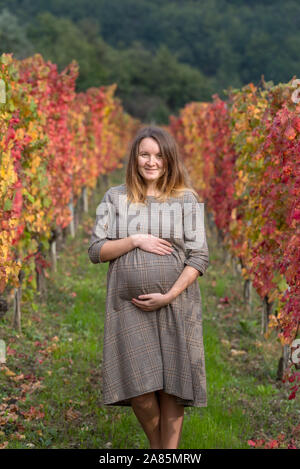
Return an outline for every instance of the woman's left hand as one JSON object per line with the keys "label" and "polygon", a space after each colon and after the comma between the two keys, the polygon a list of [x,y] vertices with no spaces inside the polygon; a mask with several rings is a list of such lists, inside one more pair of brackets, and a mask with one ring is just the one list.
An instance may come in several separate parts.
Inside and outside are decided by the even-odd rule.
{"label": "woman's left hand", "polygon": [[170,303],[170,299],[169,298],[166,294],[156,293],[151,293],[149,294],[140,295],[139,294],[138,299],[132,298],[132,302],[138,307],[143,310],[148,311],[152,311],[160,308]]}

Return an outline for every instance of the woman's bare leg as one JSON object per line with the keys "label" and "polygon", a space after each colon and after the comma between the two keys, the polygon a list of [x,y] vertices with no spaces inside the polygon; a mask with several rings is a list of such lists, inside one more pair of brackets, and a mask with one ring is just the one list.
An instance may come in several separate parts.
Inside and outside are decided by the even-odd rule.
{"label": "woman's bare leg", "polygon": [[160,435],[160,410],[159,405],[158,398],[155,392],[148,393],[131,398],[131,405],[135,414],[141,425],[150,443],[150,449],[159,449],[164,448],[161,446]]}
{"label": "woman's bare leg", "polygon": [[178,449],[181,437],[184,415],[184,406],[176,403],[176,399],[174,395],[167,394],[162,390],[157,391],[159,395],[160,415],[161,446],[162,449]]}

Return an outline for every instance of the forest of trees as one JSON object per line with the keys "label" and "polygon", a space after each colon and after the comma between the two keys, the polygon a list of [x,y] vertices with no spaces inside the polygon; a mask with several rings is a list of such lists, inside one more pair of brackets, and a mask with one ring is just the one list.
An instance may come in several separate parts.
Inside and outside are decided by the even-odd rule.
{"label": "forest of trees", "polygon": [[77,91],[84,90],[89,87],[117,83],[117,92],[127,112],[145,121],[168,122],[168,116],[175,113],[189,101],[209,101],[214,92],[224,99],[228,87],[239,87],[251,81],[258,85],[263,74],[266,81],[287,82],[294,76],[300,77],[300,3],[294,0],[279,1],[237,0],[45,0],[0,0],[0,53],[13,52],[15,57],[21,59],[39,51],[45,59],[56,63],[60,71],[73,59],[78,61],[80,68]]}

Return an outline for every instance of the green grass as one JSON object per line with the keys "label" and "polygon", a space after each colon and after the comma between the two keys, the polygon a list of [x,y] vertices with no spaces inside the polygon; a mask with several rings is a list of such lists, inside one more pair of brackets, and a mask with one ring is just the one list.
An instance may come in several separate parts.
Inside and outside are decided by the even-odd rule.
{"label": "green grass", "polygon": [[[47,279],[48,289],[46,302],[37,297],[34,309],[29,301],[22,304],[22,333],[18,334],[11,326],[12,311],[1,320],[1,336],[12,351],[7,356],[6,367],[0,373],[0,394],[1,402],[9,403],[10,407],[2,408],[0,434],[0,444],[7,448],[148,448],[148,441],[131,408],[127,407],[117,407],[105,408],[101,406],[101,366],[105,311],[106,275],[109,263],[93,265],[87,256],[88,230],[93,224],[96,205],[94,203],[76,235],[76,239],[68,237],[64,251],[59,254],[58,271]],[[276,370],[280,349],[274,337],[267,341],[260,334],[260,303],[256,297],[252,313],[247,312],[242,299],[242,284],[238,275],[223,262],[223,252],[209,235],[210,265],[205,275],[199,279],[203,303],[203,326],[207,380],[208,408],[186,407],[180,448],[249,448],[247,441],[254,438],[275,438],[281,430],[290,435],[292,427],[299,421],[300,406],[298,401],[288,401],[288,387],[276,381]],[[232,355],[231,348],[247,351],[244,355]],[[31,406],[37,411],[34,418],[22,413],[30,410]],[[226,305],[220,304],[219,299],[227,295],[231,301]],[[8,376],[5,371],[11,370],[16,376]],[[47,356],[44,351],[52,345]],[[120,183],[113,179],[111,185]],[[44,413],[39,415],[38,408]]]}

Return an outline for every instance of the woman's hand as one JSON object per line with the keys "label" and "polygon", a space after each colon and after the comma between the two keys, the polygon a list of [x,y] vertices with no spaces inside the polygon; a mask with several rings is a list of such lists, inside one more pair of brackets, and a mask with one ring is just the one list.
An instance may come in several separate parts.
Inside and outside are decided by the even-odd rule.
{"label": "woman's hand", "polygon": [[145,234],[141,233],[139,234],[135,234],[131,236],[134,246],[149,252],[162,255],[169,254],[174,250],[171,243],[161,238],[155,236],[151,234]]}
{"label": "woman's hand", "polygon": [[131,302],[141,309],[145,311],[152,311],[160,308],[170,303],[170,299],[169,295],[165,294],[157,293],[151,293],[149,294],[140,295],[139,294],[138,299],[132,298]]}

